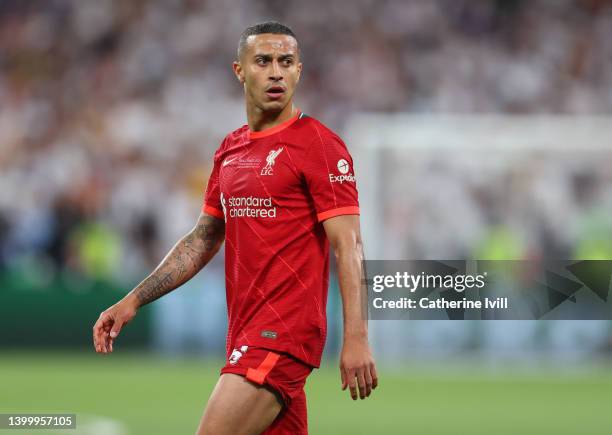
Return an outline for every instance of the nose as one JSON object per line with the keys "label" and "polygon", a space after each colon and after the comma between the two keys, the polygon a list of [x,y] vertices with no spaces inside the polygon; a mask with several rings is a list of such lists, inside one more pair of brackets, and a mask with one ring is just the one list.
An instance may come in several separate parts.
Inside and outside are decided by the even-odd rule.
{"label": "nose", "polygon": [[270,79],[276,81],[282,80],[283,76],[282,75],[282,71],[279,64],[278,60],[274,59],[271,63],[272,66],[270,72]]}

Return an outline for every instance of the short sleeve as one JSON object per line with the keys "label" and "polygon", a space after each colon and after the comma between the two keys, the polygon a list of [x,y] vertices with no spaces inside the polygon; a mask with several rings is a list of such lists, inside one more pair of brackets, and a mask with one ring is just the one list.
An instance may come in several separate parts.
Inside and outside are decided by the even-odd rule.
{"label": "short sleeve", "polygon": [[221,164],[220,158],[224,142],[215,153],[213,168],[206,187],[204,198],[204,202],[201,211],[206,213],[224,220],[224,214],[220,196],[219,172]]}
{"label": "short sleeve", "polygon": [[352,214],[359,214],[358,192],[352,158],[344,142],[335,134],[317,128],[316,138],[305,153],[305,157],[302,162],[302,171],[309,192],[313,200],[317,215],[317,220],[321,222],[334,216]]}

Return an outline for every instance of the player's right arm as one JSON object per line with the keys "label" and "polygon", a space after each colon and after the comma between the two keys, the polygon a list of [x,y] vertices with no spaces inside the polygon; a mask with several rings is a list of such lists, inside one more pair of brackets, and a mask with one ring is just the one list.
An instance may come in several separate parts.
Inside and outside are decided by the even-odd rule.
{"label": "player's right arm", "polygon": [[190,279],[208,263],[219,250],[225,237],[225,225],[224,220],[202,211],[194,228],[179,240],[152,273],[122,299],[102,313],[93,328],[93,337],[95,350],[99,353],[105,353],[112,352],[114,340],[123,326],[133,318],[140,307],[149,303],[172,291]]}

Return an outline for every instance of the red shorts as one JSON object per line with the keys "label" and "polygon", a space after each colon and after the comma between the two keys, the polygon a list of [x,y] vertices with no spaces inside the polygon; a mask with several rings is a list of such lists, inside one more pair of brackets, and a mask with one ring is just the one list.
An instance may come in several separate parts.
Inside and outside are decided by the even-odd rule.
{"label": "red shorts", "polygon": [[283,408],[275,420],[263,434],[270,435],[307,435],[307,411],[304,387],[307,376],[312,372],[313,368],[287,354],[273,351],[263,348],[251,346],[242,346],[235,349],[225,366],[221,369],[221,373],[232,373],[244,376],[253,383],[260,385],[266,385],[276,391],[283,401]]}

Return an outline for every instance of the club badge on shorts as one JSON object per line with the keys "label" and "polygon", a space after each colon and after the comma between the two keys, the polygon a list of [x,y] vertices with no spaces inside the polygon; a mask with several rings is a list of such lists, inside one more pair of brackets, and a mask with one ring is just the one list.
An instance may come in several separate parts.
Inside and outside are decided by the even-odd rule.
{"label": "club badge on shorts", "polygon": [[248,346],[244,345],[239,348],[240,350],[236,348],[234,348],[232,353],[229,358],[229,363],[233,365],[235,365],[242,356],[248,350]]}

